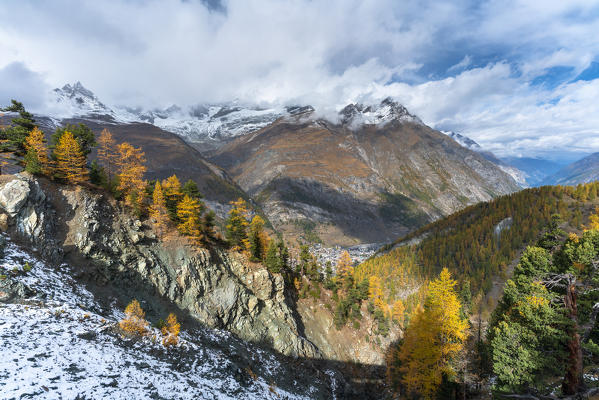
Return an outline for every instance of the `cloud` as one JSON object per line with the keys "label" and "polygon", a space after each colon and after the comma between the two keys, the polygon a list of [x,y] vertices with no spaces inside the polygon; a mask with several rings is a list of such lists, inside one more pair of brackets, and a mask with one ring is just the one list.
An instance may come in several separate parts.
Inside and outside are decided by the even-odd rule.
{"label": "cloud", "polygon": [[17,62],[13,62],[0,69],[0,105],[3,106],[10,104],[11,99],[17,99],[23,102],[32,108],[40,108],[44,106],[46,102],[46,97],[49,87],[41,74],[32,71],[26,67],[23,63]]}
{"label": "cloud", "polygon": [[[594,115],[596,100],[585,94],[595,86],[595,80],[570,82],[599,57],[599,42],[594,38],[599,30],[599,2],[582,0],[541,2],[516,0],[506,2],[463,0],[450,2],[426,0],[417,1],[299,0],[164,0],[57,1],[7,0],[0,2],[0,69],[16,63],[32,74],[27,78],[56,88],[79,79],[108,104],[156,107],[236,100],[256,104],[311,104],[328,116],[350,101],[372,102],[391,94],[430,125],[456,129],[504,155],[530,147],[535,152],[552,151],[551,142],[567,146],[569,151],[580,152],[580,142],[589,146],[586,151],[599,151],[595,137],[599,136]],[[33,99],[31,108],[41,106],[41,95],[34,95],[35,84],[14,84],[14,80],[0,92]],[[561,139],[565,134],[586,139],[570,141]],[[576,115],[580,120],[572,121],[570,115]]]}

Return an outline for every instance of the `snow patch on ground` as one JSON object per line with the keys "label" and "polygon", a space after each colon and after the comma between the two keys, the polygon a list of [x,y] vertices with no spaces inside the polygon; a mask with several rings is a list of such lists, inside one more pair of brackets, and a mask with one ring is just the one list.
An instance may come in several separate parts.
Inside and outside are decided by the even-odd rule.
{"label": "snow patch on ground", "polygon": [[[294,394],[274,386],[283,367],[275,356],[259,348],[245,348],[227,332],[206,329],[181,332],[179,345],[167,349],[160,343],[160,333],[156,328],[142,340],[124,338],[116,327],[123,313],[115,309],[100,314],[101,307],[94,301],[94,296],[70,276],[68,265],[52,268],[9,240],[0,267],[0,274],[22,282],[38,292],[33,299],[11,304],[0,303],[0,391],[2,399],[147,399],[267,399],[272,398],[311,399],[317,388],[298,384]],[[241,351],[250,356],[260,368],[261,375],[254,378],[239,365],[231,360],[231,355]],[[8,271],[22,271],[26,262],[32,267],[29,273],[12,273]]]}

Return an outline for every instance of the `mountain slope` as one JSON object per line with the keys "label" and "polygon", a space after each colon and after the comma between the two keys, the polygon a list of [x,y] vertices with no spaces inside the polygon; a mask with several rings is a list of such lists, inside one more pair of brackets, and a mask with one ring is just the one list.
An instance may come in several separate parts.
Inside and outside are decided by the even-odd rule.
{"label": "mountain slope", "polygon": [[524,172],[526,176],[526,180],[528,185],[533,187],[545,184],[544,180],[549,176],[557,172],[564,165],[553,161],[538,158],[522,157],[507,157],[503,159],[506,163],[515,167]]}
{"label": "mountain slope", "polygon": [[503,171],[512,177],[516,182],[516,183],[522,187],[527,187],[532,185],[527,180],[528,177],[526,173],[504,161],[498,158],[491,152],[483,150],[481,146],[477,142],[466,136],[452,131],[440,131],[449,136],[462,146],[479,153],[489,161],[490,161],[499,167]]}
{"label": "mountain slope", "polygon": [[552,175],[546,178],[543,182],[545,184],[576,185],[582,183],[586,183],[599,180],[599,153],[594,153],[564,167]]}
{"label": "mountain slope", "polygon": [[550,186],[528,189],[471,206],[423,227],[399,239],[393,244],[386,246],[375,256],[356,267],[356,276],[367,277],[373,275],[379,276],[386,286],[389,293],[393,293],[390,287],[414,287],[437,275],[445,266],[462,283],[467,282],[473,298],[487,296],[489,305],[500,296],[505,278],[510,276],[515,261],[524,248],[537,242],[556,213],[563,219],[562,228],[569,232],[580,232],[598,203],[597,197],[591,199],[583,193],[590,192],[596,193],[599,183],[586,184],[584,190],[576,191],[573,187]]}
{"label": "mountain slope", "polygon": [[[210,330],[201,327],[187,328],[182,331],[180,345],[166,350],[160,343],[160,332],[155,328],[150,336],[140,341],[123,338],[115,327],[123,315],[118,309],[104,307],[97,297],[73,276],[73,269],[66,264],[58,268],[47,264],[3,236],[3,253],[0,272],[10,274],[0,279],[0,335],[3,345],[3,354],[12,356],[0,358],[0,387],[4,398],[26,398],[53,399],[58,398],[133,399],[150,398],[173,399],[187,398],[202,399],[260,399],[277,396],[290,399],[329,398],[333,393],[327,376],[322,380],[315,377],[300,383],[303,378],[290,370],[282,360],[266,351],[239,341],[226,332]],[[23,295],[10,298],[5,297],[7,293],[16,294],[10,288],[21,288]],[[26,262],[33,267],[30,272],[25,272],[22,265]],[[158,341],[152,340],[152,335],[157,335]]]}
{"label": "mountain slope", "polygon": [[518,186],[510,177],[480,155],[462,147],[446,136],[424,125],[400,105],[388,99],[376,106],[349,105],[340,114],[341,123],[336,124],[306,115],[281,119],[265,128],[238,138],[220,149],[211,160],[228,171],[240,186],[258,201],[276,227],[287,233],[298,235],[314,224],[318,225],[317,234],[327,243],[347,245],[362,242],[380,242],[396,237],[426,222],[448,214],[469,204],[517,190]]}

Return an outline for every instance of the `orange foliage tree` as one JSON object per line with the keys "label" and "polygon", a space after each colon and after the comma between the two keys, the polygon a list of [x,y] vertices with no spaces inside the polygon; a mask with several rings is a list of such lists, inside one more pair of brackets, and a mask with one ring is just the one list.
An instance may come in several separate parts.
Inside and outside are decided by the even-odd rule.
{"label": "orange foliage tree", "polygon": [[148,323],[145,319],[145,313],[142,309],[138,301],[134,298],[125,309],[125,318],[119,322],[120,328],[126,333],[132,335],[138,335],[142,336],[147,333]]}
{"label": "orange foliage tree", "polygon": [[425,399],[433,399],[444,377],[451,379],[455,374],[452,364],[462,349],[466,336],[467,321],[461,318],[461,305],[455,290],[456,281],[452,279],[448,269],[444,268],[439,277],[428,285],[424,308],[418,307],[411,318],[410,323],[404,335],[404,341],[393,363],[389,368],[399,371],[401,375],[401,383],[408,395],[417,395]]}
{"label": "orange foliage tree", "polygon": [[56,175],[60,178],[64,179],[72,183],[80,183],[88,180],[88,172],[86,164],[86,158],[84,155],[78,142],[70,132],[66,131],[60,138],[58,143],[54,151],[54,155],[56,160]]}
{"label": "orange foliage tree", "polygon": [[166,205],[168,212],[169,216],[173,221],[177,221],[178,218],[177,213],[177,207],[179,203],[183,198],[182,188],[179,179],[175,174],[166,179],[162,181],[162,185],[165,197]]}
{"label": "orange foliage tree", "polygon": [[161,235],[165,233],[168,227],[169,221],[168,212],[166,208],[166,203],[164,194],[162,188],[161,183],[157,181],[154,188],[153,195],[153,200],[149,210],[150,216],[154,221],[154,225],[159,233]]}
{"label": "orange foliage tree", "polygon": [[145,155],[141,148],[136,148],[127,142],[117,145],[118,157],[117,163],[119,182],[118,190],[124,193],[127,204],[134,207],[140,206],[143,200],[143,194],[145,187],[145,182],[143,179],[146,169],[145,163],[146,163]]}
{"label": "orange foliage tree", "polygon": [[189,237],[193,241],[197,243],[201,241],[203,237],[200,224],[201,205],[199,201],[191,198],[186,194],[183,199],[179,204],[177,208],[177,215],[180,221],[181,221],[178,226],[180,233]]}
{"label": "orange foliage tree", "polygon": [[177,320],[176,315],[172,313],[170,313],[167,318],[165,324],[161,329],[161,331],[164,337],[163,342],[163,346],[172,346],[178,344],[178,337],[180,330],[180,325]]}
{"label": "orange foliage tree", "polygon": [[35,155],[40,168],[42,173],[47,175],[50,171],[50,166],[48,158],[48,149],[46,145],[46,141],[43,133],[38,127],[34,127],[29,133],[25,140],[25,148],[27,152],[33,152]]}
{"label": "orange foliage tree", "polygon": [[117,147],[116,142],[113,137],[111,133],[108,129],[103,129],[98,139],[98,158],[100,162],[104,166],[109,182],[112,181],[113,175],[114,175],[119,157],[119,153],[117,151]]}

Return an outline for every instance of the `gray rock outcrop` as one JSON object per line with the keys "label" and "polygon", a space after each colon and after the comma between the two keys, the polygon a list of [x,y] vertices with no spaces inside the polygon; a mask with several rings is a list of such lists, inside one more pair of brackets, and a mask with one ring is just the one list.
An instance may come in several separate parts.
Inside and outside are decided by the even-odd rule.
{"label": "gray rock outcrop", "polygon": [[261,266],[248,265],[240,255],[219,249],[211,250],[194,248],[178,237],[158,241],[150,229],[121,208],[119,204],[105,196],[80,187],[64,186],[36,180],[25,174],[0,181],[0,207],[8,221],[9,233],[16,234],[29,241],[42,255],[54,262],[66,261],[84,264],[96,281],[107,284],[151,287],[159,295],[169,300],[196,320],[212,328],[226,329],[245,340],[265,344],[286,355],[316,358],[321,357],[318,349],[304,337],[286,297],[285,286],[282,276],[272,274]]}

